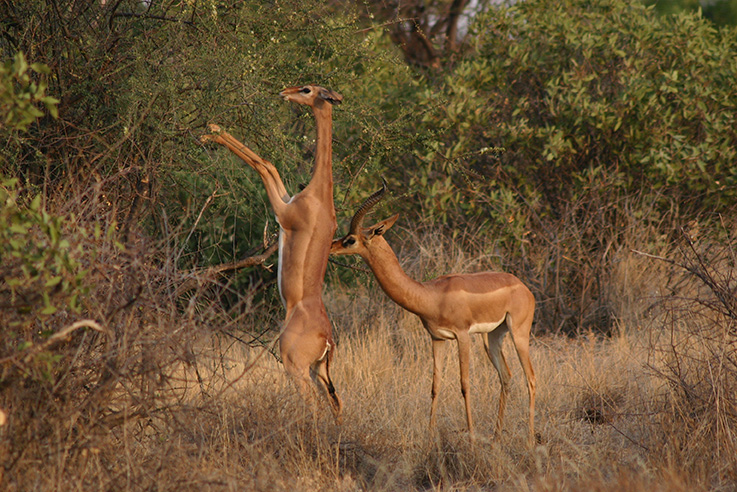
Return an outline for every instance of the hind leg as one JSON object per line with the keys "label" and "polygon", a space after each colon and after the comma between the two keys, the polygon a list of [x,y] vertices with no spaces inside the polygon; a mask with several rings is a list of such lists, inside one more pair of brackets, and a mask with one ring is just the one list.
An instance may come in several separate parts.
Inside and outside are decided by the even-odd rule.
{"label": "hind leg", "polygon": [[318,361],[313,367],[315,378],[314,378],[316,385],[322,389],[325,395],[326,395],[335,419],[338,424],[341,422],[342,402],[337,394],[329,374],[329,365],[332,354],[332,350],[330,350],[323,359]]}
{"label": "hind leg", "polygon": [[500,436],[502,428],[509,388],[511,373],[502,350],[502,343],[507,331],[506,322],[487,334],[483,339],[486,352],[498,374],[501,386],[498,417],[496,427],[496,434]]}
{"label": "hind leg", "polygon": [[[320,357],[322,353],[318,347],[311,347],[309,343],[312,340],[306,339],[301,334],[286,330],[280,338],[280,353],[285,370],[296,387],[303,400],[307,405],[312,413],[317,412],[317,405],[315,389],[312,383],[311,372],[311,367],[314,361]],[[295,326],[295,322],[300,319],[296,316],[291,318],[291,326]]]}
{"label": "hind leg", "polygon": [[529,401],[529,435],[528,440],[531,447],[534,443],[534,428],[535,406],[536,379],[530,359],[529,350],[529,337],[532,321],[532,316],[518,327],[518,329],[512,330],[512,337],[518,357],[526,378]]}
{"label": "hind leg", "polygon": [[314,386],[313,387],[309,367],[301,367],[295,364],[288,358],[283,359],[285,370],[297,389],[303,402],[312,414],[316,414],[317,410],[317,404]]}

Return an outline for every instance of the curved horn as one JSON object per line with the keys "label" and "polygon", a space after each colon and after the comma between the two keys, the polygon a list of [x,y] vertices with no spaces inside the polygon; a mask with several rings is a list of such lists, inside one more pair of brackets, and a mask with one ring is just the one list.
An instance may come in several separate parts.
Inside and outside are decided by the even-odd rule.
{"label": "curved horn", "polygon": [[366,214],[382,200],[387,191],[387,187],[385,179],[382,176],[382,188],[375,192],[364,201],[352,218],[350,225],[349,235],[353,235],[359,232]]}

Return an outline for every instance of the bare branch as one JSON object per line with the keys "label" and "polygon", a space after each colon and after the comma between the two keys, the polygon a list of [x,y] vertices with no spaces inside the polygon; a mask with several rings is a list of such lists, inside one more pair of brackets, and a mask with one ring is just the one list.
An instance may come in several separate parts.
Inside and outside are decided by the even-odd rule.
{"label": "bare branch", "polygon": [[0,364],[19,360],[21,357],[24,361],[28,361],[30,357],[48,348],[56,343],[64,340],[77,330],[84,327],[89,328],[104,334],[111,338],[113,335],[109,329],[105,328],[92,319],[84,319],[76,322],[55,333],[47,339],[44,343],[37,345],[33,345],[25,351],[21,351],[11,356],[0,359]]}
{"label": "bare branch", "polygon": [[263,253],[247,257],[240,260],[206,268],[207,269],[194,270],[184,275],[184,280],[177,288],[175,292],[176,298],[189,290],[207,283],[216,283],[219,276],[223,273],[263,264],[272,255],[278,250],[278,242],[274,241],[265,248]]}

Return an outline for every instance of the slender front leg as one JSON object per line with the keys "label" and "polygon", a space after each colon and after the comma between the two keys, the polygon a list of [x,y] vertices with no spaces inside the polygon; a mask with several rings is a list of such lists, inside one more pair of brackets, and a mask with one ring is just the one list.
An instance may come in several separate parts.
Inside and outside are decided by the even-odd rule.
{"label": "slender front leg", "polygon": [[445,341],[433,339],[432,341],[433,363],[433,375],[431,395],[430,429],[434,429],[436,425],[436,419],[437,397],[440,389],[441,373],[441,360],[445,351]]}
{"label": "slender front leg", "polygon": [[270,162],[262,158],[227,132],[221,130],[218,126],[213,124],[209,126],[213,134],[209,135],[204,135],[201,139],[202,143],[212,141],[217,143],[226,147],[237,156],[258,173],[261,178],[267,193],[268,198],[277,217],[279,217],[281,211],[290,198],[275,166]]}
{"label": "slender front leg", "polygon": [[469,374],[470,356],[470,336],[467,331],[462,331],[455,335],[458,343],[460,374],[461,389],[465,402],[467,422],[469,433],[472,438],[474,434],[473,429],[473,422],[471,412],[471,402]]}

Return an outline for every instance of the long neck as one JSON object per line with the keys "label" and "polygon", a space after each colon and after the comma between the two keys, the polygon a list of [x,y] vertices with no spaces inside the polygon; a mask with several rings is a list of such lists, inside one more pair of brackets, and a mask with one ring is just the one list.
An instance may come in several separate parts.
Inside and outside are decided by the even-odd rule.
{"label": "long neck", "polygon": [[333,184],[332,167],[332,104],[326,103],[316,104],[313,108],[316,124],[317,137],[316,138],[316,146],[315,163],[312,176],[311,183],[315,183],[330,189],[330,198],[332,201],[332,188]]}
{"label": "long neck", "polygon": [[362,256],[373,272],[381,287],[392,300],[409,311],[421,316],[429,310],[434,303],[432,294],[427,287],[408,276],[401,267],[395,253],[383,237],[378,236],[373,238],[370,245]]}

